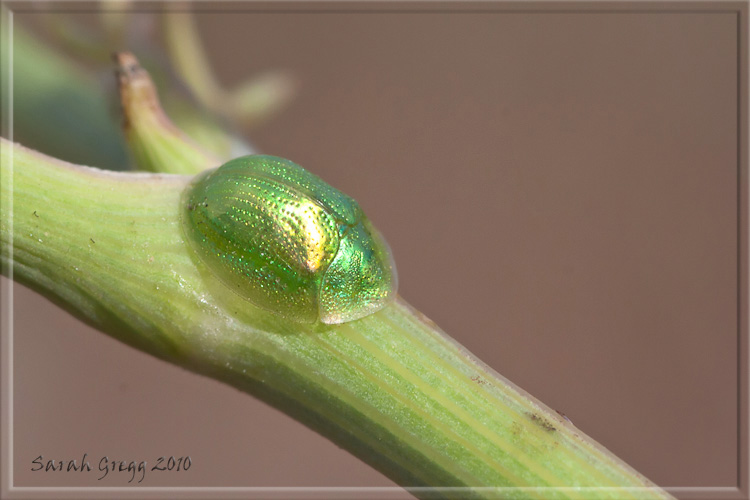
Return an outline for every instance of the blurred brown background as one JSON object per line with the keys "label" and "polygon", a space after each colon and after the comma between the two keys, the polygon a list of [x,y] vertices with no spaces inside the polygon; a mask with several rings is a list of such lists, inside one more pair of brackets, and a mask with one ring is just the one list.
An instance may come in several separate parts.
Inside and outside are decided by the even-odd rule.
{"label": "blurred brown background", "polygon": [[[216,12],[198,14],[199,26],[219,79],[230,86],[266,69],[289,69],[301,87],[288,109],[248,135],[260,151],[293,159],[358,200],[387,238],[395,254],[403,296],[489,365],[552,407],[566,413],[576,425],[661,486],[735,486],[737,479],[737,17],[732,13],[356,12]],[[42,453],[45,459],[101,458],[154,461],[160,455],[191,455],[193,466],[187,474],[148,474],[144,486],[379,486],[393,484],[351,456],[280,413],[231,388],[158,361],[90,329],[32,293],[16,285],[14,350],[15,396],[15,485],[125,486],[127,476],[31,474],[31,460]]]}

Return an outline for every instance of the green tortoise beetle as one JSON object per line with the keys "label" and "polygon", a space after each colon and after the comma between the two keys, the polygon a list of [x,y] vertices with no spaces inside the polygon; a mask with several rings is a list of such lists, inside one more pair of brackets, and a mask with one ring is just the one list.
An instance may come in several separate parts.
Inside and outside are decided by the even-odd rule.
{"label": "green tortoise beetle", "polygon": [[391,253],[386,242],[365,216],[357,202],[293,162],[275,156],[253,155],[234,159],[217,168],[198,175],[186,189],[182,201],[182,224],[188,240],[200,259],[218,279],[235,292],[257,306],[298,322],[338,324],[364,317],[384,307],[396,295],[397,277]]}

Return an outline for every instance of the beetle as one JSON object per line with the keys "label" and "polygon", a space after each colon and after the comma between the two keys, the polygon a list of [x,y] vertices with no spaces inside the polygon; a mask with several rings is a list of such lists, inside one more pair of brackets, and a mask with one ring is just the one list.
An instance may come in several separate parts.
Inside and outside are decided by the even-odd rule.
{"label": "beetle", "polygon": [[231,160],[218,168],[199,174],[187,187],[182,198],[182,225],[190,245],[203,263],[222,283],[253,304],[296,322],[336,324],[362,318],[384,307],[396,296],[397,274],[391,252],[385,240],[369,221],[357,202],[292,161],[269,155],[250,155]]}

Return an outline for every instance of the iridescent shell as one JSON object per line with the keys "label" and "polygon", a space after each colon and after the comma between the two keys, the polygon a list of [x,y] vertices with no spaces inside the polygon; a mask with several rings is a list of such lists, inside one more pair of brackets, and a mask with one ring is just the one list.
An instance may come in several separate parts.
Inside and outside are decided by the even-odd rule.
{"label": "iridescent shell", "polygon": [[342,323],[366,316],[382,308],[395,297],[397,280],[394,263],[387,243],[364,215],[357,202],[291,161],[272,156],[254,155],[234,159],[218,168],[198,175],[183,195],[182,222],[188,240],[200,259],[227,287],[257,306],[298,322]]}

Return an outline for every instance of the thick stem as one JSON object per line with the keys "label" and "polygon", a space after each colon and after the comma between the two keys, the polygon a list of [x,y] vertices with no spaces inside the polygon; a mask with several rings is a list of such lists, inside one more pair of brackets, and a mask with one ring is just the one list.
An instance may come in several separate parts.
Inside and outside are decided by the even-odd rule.
{"label": "thick stem", "polygon": [[[364,319],[337,326],[295,324],[253,307],[219,283],[191,252],[180,226],[180,196],[189,176],[114,173],[68,165],[5,141],[1,142],[3,215],[0,230],[4,270],[11,264],[15,277],[105,333],[161,358],[221,380],[265,400],[344,447],[403,486],[433,488],[411,490],[424,498],[671,498],[551,410],[485,366],[402,300]],[[6,256],[12,247],[13,262]],[[461,487],[458,491],[438,487]]]}

